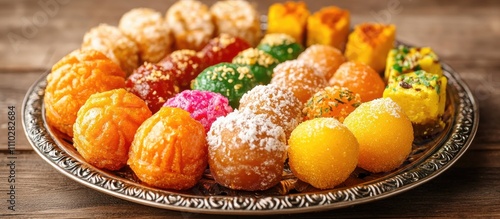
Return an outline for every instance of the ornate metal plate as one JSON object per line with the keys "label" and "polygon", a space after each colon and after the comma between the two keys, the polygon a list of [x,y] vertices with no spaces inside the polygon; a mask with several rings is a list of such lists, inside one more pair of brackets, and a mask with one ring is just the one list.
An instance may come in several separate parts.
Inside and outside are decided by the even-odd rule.
{"label": "ornate metal plate", "polygon": [[266,191],[252,193],[231,190],[215,184],[208,171],[200,182],[192,190],[182,191],[161,190],[140,184],[130,169],[125,169],[115,172],[102,171],[85,162],[71,144],[71,140],[46,124],[44,113],[43,100],[46,83],[46,74],[36,81],[27,93],[23,105],[23,126],[28,139],[35,151],[57,170],[73,180],[98,191],[123,199],[145,205],[172,210],[213,214],[251,214],[256,215],[294,213],[325,210],[339,208],[372,201],[394,195],[422,184],[435,177],[451,166],[467,149],[471,143],[478,127],[479,115],[478,107],[469,89],[456,72],[447,65],[443,64],[444,73],[448,80],[447,126],[443,131],[430,139],[422,139],[414,143],[412,153],[404,164],[393,172],[382,174],[371,174],[360,169],[355,170],[349,179],[337,188],[329,190],[317,190],[297,180],[289,171],[285,171],[282,183]]}

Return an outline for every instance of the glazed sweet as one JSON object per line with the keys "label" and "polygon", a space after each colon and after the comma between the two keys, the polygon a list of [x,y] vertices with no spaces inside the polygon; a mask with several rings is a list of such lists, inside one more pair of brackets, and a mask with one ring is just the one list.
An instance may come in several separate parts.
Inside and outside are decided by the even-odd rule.
{"label": "glazed sweet", "polygon": [[239,110],[249,110],[256,114],[265,114],[270,118],[272,122],[280,126],[284,129],[286,137],[288,138],[293,130],[302,120],[301,110],[303,106],[299,99],[296,98],[292,92],[284,87],[282,87],[272,84],[267,85],[258,85],[241,97]]}
{"label": "glazed sweet", "polygon": [[440,77],[443,75],[440,62],[438,56],[434,53],[432,49],[428,47],[419,48],[415,47],[408,47],[401,45],[396,48],[391,49],[387,58],[387,67],[385,71],[385,80],[390,81],[402,74],[409,73],[420,70],[424,70],[428,73],[434,74]]}
{"label": "glazed sweet", "polygon": [[261,37],[260,20],[260,15],[252,4],[247,1],[241,0],[225,0],[223,1],[218,1],[211,6],[210,11],[217,29],[216,35],[219,35],[223,33],[242,38],[253,46],[257,45]]}
{"label": "glazed sweet", "polygon": [[166,22],[171,29],[175,40],[175,49],[188,49],[198,51],[204,47],[214,35],[215,31],[215,26],[212,21],[212,16],[207,6],[201,2],[196,0],[182,0],[174,3],[166,12]]}
{"label": "glazed sweet", "polygon": [[259,44],[257,48],[269,54],[279,61],[280,63],[285,61],[290,60],[296,59],[299,55],[304,49],[294,38],[286,34],[276,33],[272,34],[266,34]]}
{"label": "glazed sweet", "polygon": [[127,73],[127,75],[131,74],[138,66],[139,59],[138,52],[139,54],[139,49],[135,42],[130,39],[125,35],[116,27],[105,24],[101,24],[98,26],[93,28],[86,33],[84,37],[82,45],[82,49],[93,49],[101,52],[121,67],[121,69]]}
{"label": "glazed sweet", "polygon": [[358,166],[366,170],[374,173],[383,172],[388,172],[396,169],[404,162],[411,151],[414,137],[412,124],[399,105],[389,98],[381,98],[369,102],[363,103],[344,120],[344,123],[354,135],[359,143],[359,155]]}
{"label": "glazed sweet", "polygon": [[285,135],[283,129],[279,126],[275,124],[264,114],[255,114],[249,111],[240,111],[236,110],[225,117],[221,117],[214,122],[207,136],[209,148],[209,162],[210,170],[216,182],[231,189],[251,191],[266,190],[279,183],[282,175],[286,153]]}
{"label": "glazed sweet", "polygon": [[239,53],[232,61],[232,63],[240,65],[244,65],[249,67],[251,72],[254,76],[257,82],[258,83],[263,85],[268,84],[271,80],[273,72],[274,67],[279,64],[278,60],[277,60],[270,55],[261,50],[253,48],[249,48]]}
{"label": "glazed sweet", "polygon": [[311,46],[316,44],[333,46],[341,51],[344,51],[346,44],[348,35],[350,31],[350,15],[349,11],[333,6],[328,6],[321,9],[308,17],[307,24],[307,46]]}
{"label": "glazed sweet", "polygon": [[322,189],[329,189],[333,188],[346,180],[356,167],[360,147],[355,137],[351,131],[337,120],[333,118],[316,118],[302,123],[293,131],[289,140],[288,157],[290,168],[296,177],[303,181],[308,183],[317,188]]}
{"label": "glazed sweet", "polygon": [[152,115],[150,110],[142,99],[124,89],[116,89],[91,95],[80,109],[78,113],[76,121],[73,127],[74,132],[73,145],[84,159],[89,163],[99,168],[110,170],[118,170],[125,166],[129,157],[128,155],[129,149],[137,129],[144,121]]}
{"label": "glazed sweet", "polygon": [[205,69],[206,65],[201,59],[198,55],[196,51],[192,50],[176,50],[160,61],[157,65],[161,66],[165,69],[174,72],[174,77],[181,90],[189,89],[191,81],[198,76],[201,71]]}
{"label": "glazed sweet", "polygon": [[329,81],[329,85],[336,85],[342,87],[346,87],[355,93],[359,94],[361,98],[362,102],[367,102],[377,98],[381,98],[385,88],[385,84],[379,74],[373,70],[370,66],[357,62],[347,62],[342,64],[331,79]]}
{"label": "glazed sweet", "polygon": [[377,72],[382,72],[385,68],[387,55],[392,48],[395,41],[396,27],[393,25],[388,25],[377,23],[364,23],[355,26],[353,32],[349,35],[345,53],[345,55],[349,61],[361,62],[368,65]]}
{"label": "glazed sweet", "polygon": [[142,182],[155,187],[166,189],[184,190],[193,187],[201,178],[207,166],[208,152],[206,140],[206,135],[202,124],[190,117],[189,113],[179,108],[164,107],[143,123],[138,129],[130,148],[128,164],[135,174]]}
{"label": "glazed sweet", "polygon": [[193,82],[192,87],[195,90],[204,90],[219,93],[228,98],[230,105],[234,108],[238,108],[240,98],[248,91],[257,85],[257,83],[253,75],[248,67],[229,63],[221,63],[216,65],[209,67],[199,74]]}
{"label": "glazed sweet", "polygon": [[146,62],[130,75],[126,81],[125,85],[127,90],[138,96],[145,101],[151,111],[155,113],[161,108],[166,101],[168,99],[179,93],[179,88],[175,79],[175,72],[170,69],[165,69],[161,66],[149,63]]}
{"label": "glazed sweet", "polygon": [[334,86],[332,87],[326,87],[313,95],[307,102],[303,110],[304,118],[306,120],[323,117],[332,117],[342,122],[343,122],[345,118],[361,104],[361,99],[359,94],[354,93],[347,88],[343,87]]}
{"label": "glazed sweet", "polygon": [[232,108],[229,106],[229,102],[226,97],[225,97],[220,94],[208,91],[186,90],[167,100],[164,106],[175,107],[183,109],[190,113],[191,117],[198,121],[203,125],[206,132],[208,132],[213,122],[219,117],[225,116],[229,113],[232,112]]}
{"label": "glazed sweet", "polygon": [[384,97],[390,98],[401,106],[401,107],[412,123],[419,126],[419,129],[415,131],[417,135],[425,135],[432,134],[443,129],[445,124],[442,120],[445,110],[447,81],[446,77],[433,74],[421,70],[411,73],[403,74],[393,79],[388,85],[383,94]]}
{"label": "glazed sweet", "polygon": [[268,34],[277,33],[283,33],[289,35],[294,38],[296,42],[300,44],[304,43],[305,36],[306,32],[307,19],[310,14],[306,4],[303,2],[298,2],[288,1],[284,3],[275,3],[270,6],[268,12],[268,21],[267,32]]}
{"label": "glazed sweet", "polygon": [[306,103],[309,98],[320,89],[326,86],[327,82],[323,75],[318,74],[313,67],[300,60],[294,60],[290,61],[287,61],[276,66],[273,71],[273,77],[271,81],[271,84],[286,88],[292,91],[297,98],[303,103]]}
{"label": "glazed sweet", "polygon": [[146,8],[137,8],[129,11],[122,16],[119,22],[119,29],[136,43],[139,49],[139,63],[148,62],[155,63],[159,61],[172,51],[171,46],[173,42],[170,30],[165,21],[160,13],[152,9]]}
{"label": "glazed sweet", "polygon": [[303,61],[312,66],[328,80],[334,75],[337,70],[346,60],[342,53],[336,48],[331,46],[325,45],[321,45],[317,44],[309,47],[303,52],[298,56],[298,59]]}
{"label": "glazed sweet", "polygon": [[228,34],[223,33],[217,37],[210,40],[206,46],[201,50],[199,55],[208,66],[215,65],[224,62],[231,62],[234,57],[240,52],[246,49],[250,48],[250,44],[241,38],[232,36]]}
{"label": "glazed sweet", "polygon": [[77,113],[80,108],[92,94],[96,93],[125,87],[125,74],[117,64],[112,61],[100,52],[93,50],[76,50],[65,56],[52,67],[52,71],[47,77],[47,86],[45,90],[44,98],[45,114],[47,123],[68,136],[73,137],[73,125],[76,121]]}

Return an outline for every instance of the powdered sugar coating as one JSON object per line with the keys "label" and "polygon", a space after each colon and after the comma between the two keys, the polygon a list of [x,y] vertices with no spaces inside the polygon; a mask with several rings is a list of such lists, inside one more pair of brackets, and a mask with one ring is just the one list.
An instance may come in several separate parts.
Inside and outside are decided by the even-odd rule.
{"label": "powdered sugar coating", "polygon": [[217,93],[206,91],[190,90],[186,90],[169,99],[168,99],[164,106],[177,107],[185,110],[189,112],[192,118],[200,122],[204,127],[206,132],[208,132],[214,121],[219,117],[225,116],[232,111],[227,98]]}
{"label": "powdered sugar coating", "polygon": [[318,73],[314,68],[303,61],[299,60],[290,60],[282,63],[276,66],[273,71],[274,73],[270,84],[276,84],[277,86],[284,87],[290,89],[299,100],[304,103],[315,93],[320,89],[327,85],[327,81],[324,76]]}
{"label": "powdered sugar coating", "polygon": [[369,102],[371,104],[362,104],[359,106],[360,110],[364,110],[365,112],[369,112],[372,117],[377,118],[378,118],[378,114],[384,113],[388,113],[390,115],[395,118],[401,118],[402,115],[405,115],[401,107],[395,102],[392,99],[388,98],[378,98],[380,99],[376,99]]}
{"label": "powdered sugar coating", "polygon": [[248,110],[240,111],[236,110],[225,117],[218,118],[213,124],[211,129],[207,135],[207,140],[209,147],[209,163],[212,175],[219,184],[234,189],[246,190],[251,191],[267,189],[277,184],[281,179],[286,153],[287,147],[285,143],[285,135],[283,129],[279,126],[273,123],[267,115],[263,114],[255,114]]}
{"label": "powdered sugar coating", "polygon": [[287,138],[296,126],[302,121],[301,110],[303,108],[303,104],[298,100],[290,90],[273,84],[261,85],[255,87],[244,95],[243,96],[240,101],[240,110],[247,109],[257,114],[267,114],[273,122],[281,126],[284,130]]}
{"label": "powdered sugar coating", "polygon": [[309,47],[302,53],[299,55],[298,59],[304,61],[308,64],[314,67],[319,73],[324,75],[327,80],[331,78],[342,63],[346,62],[346,59],[338,49],[334,47],[326,45],[321,45],[317,44]]}

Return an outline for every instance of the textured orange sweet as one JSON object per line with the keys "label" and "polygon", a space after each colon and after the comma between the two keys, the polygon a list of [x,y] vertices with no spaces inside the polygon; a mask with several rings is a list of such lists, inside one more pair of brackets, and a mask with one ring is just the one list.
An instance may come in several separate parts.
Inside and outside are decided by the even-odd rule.
{"label": "textured orange sweet", "polygon": [[335,118],[341,122],[343,122],[345,118],[361,104],[361,99],[359,95],[354,93],[348,89],[344,87],[332,86],[334,87],[327,87],[313,95],[308,101],[305,105],[303,112],[305,120],[322,117],[331,117]]}
{"label": "textured orange sweet", "polygon": [[85,160],[96,167],[111,170],[118,170],[127,164],[129,148],[135,133],[139,126],[148,118],[152,115],[144,101],[135,95],[126,91],[125,89],[116,89],[91,95],[86,102],[80,109],[75,123],[73,127],[74,133],[73,142],[75,147]]}
{"label": "textured orange sweet", "polygon": [[299,55],[298,59],[301,60],[314,67],[319,73],[324,75],[327,80],[331,78],[337,70],[346,60],[342,53],[336,48],[331,46],[325,45],[313,45],[308,47],[304,52]]}
{"label": "textured orange sweet", "polygon": [[179,108],[163,107],[156,113],[142,124],[137,131],[130,149],[128,164],[140,180],[145,183],[160,188],[182,190],[193,187],[201,177],[207,165],[208,153],[205,130],[202,124],[190,117],[189,113]]}
{"label": "textured orange sweet", "polygon": [[46,119],[48,124],[71,137],[73,136],[73,125],[76,119],[78,111],[91,94],[124,87],[125,81],[125,74],[120,67],[100,52],[93,50],[76,50],[66,56],[54,65],[51,72],[47,77],[47,84],[44,99]]}
{"label": "textured orange sweet", "polygon": [[379,74],[376,72],[369,66],[365,64],[357,62],[347,62],[341,65],[329,82],[330,85],[336,85],[349,88],[352,91],[360,95],[362,102],[367,102],[377,98],[381,98],[383,94],[385,88],[385,84]]}

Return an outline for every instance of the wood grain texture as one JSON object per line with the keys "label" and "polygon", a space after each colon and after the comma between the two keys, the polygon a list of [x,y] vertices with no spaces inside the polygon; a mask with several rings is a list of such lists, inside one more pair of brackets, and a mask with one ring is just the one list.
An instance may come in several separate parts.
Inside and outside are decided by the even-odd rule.
{"label": "wood grain texture", "polygon": [[[480,125],[474,141],[467,152],[446,172],[424,184],[401,194],[378,201],[346,208],[323,212],[292,215],[278,215],[268,218],[342,218],[383,217],[387,218],[442,217],[500,217],[500,136],[500,61],[500,1],[491,0],[478,2],[466,0],[448,1],[382,0],[337,0],[307,1],[312,12],[324,5],[336,5],[350,10],[353,24],[368,21],[395,23],[397,27],[397,39],[415,45],[433,47],[443,61],[452,66],[468,84],[480,107]],[[174,0],[124,1],[21,0],[15,1],[0,0],[0,201],[0,218],[84,218],[92,217],[107,218],[228,218],[223,216],[211,216],[158,209],[129,202],[93,190],[74,182],[55,170],[34,152],[24,136],[20,121],[22,101],[29,86],[63,56],[79,47],[85,32],[100,23],[117,24],[122,14],[135,7],[150,7],[164,13]],[[7,211],[5,199],[8,191],[7,176],[6,120],[7,106],[15,106],[17,115],[17,138],[16,195],[18,203],[16,212]],[[256,1],[260,13],[265,13],[269,5],[277,0],[267,1]],[[48,10],[39,2],[61,2]],[[398,4],[397,11],[389,10],[391,4]],[[203,2],[212,4],[215,0]],[[47,19],[42,20],[45,12]]]}

